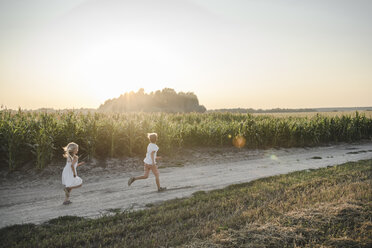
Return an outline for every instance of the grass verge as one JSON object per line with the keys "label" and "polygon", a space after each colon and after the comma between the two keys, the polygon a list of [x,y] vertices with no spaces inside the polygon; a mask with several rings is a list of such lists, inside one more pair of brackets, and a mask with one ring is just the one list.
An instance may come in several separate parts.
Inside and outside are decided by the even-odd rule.
{"label": "grass verge", "polygon": [[195,247],[371,247],[372,243],[372,159],[315,170],[309,170],[265,178],[242,184],[230,186],[224,189],[207,192],[197,192],[190,198],[170,200],[145,210],[121,213],[96,219],[87,219],[69,216],[57,218],[40,225],[27,224],[10,226],[0,230],[0,246],[5,247],[186,247],[190,248]]}

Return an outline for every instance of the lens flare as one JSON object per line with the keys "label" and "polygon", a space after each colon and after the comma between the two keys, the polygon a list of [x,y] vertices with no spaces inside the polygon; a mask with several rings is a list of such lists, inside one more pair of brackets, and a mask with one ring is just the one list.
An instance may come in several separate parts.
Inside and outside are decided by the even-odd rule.
{"label": "lens flare", "polygon": [[278,157],[276,155],[272,154],[271,156],[270,154],[270,159],[273,160],[277,161],[278,159]]}
{"label": "lens flare", "polygon": [[238,148],[240,148],[244,147],[246,143],[246,139],[242,136],[240,135],[238,135],[234,137],[233,141],[233,145]]}

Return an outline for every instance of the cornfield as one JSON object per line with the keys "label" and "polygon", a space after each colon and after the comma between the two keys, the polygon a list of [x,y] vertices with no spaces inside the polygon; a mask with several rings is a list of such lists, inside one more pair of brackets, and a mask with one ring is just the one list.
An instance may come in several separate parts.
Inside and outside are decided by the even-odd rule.
{"label": "cornfield", "polygon": [[55,159],[60,159],[62,152],[61,148],[71,141],[78,143],[83,157],[88,160],[92,158],[118,158],[128,156],[144,155],[148,141],[147,132],[156,132],[159,136],[158,143],[162,153],[169,154],[177,148],[190,147],[232,146],[234,137],[243,137],[246,149],[277,147],[290,147],[313,146],[330,142],[349,142],[372,138],[372,119],[357,112],[351,115],[333,116],[316,115],[311,117],[299,117],[291,116],[280,118],[274,116],[262,115],[255,116],[250,114],[212,113],[169,114],[161,113],[138,113],[116,114],[90,113],[84,114],[71,111],[51,113],[0,110],[0,166],[11,170],[32,160],[37,168],[42,169]]}

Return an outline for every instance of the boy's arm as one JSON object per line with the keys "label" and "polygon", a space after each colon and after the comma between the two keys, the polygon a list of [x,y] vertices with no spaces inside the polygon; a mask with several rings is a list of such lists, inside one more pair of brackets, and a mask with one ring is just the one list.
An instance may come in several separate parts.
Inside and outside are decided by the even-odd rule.
{"label": "boy's arm", "polygon": [[151,153],[152,165],[155,165],[155,151],[152,151]]}

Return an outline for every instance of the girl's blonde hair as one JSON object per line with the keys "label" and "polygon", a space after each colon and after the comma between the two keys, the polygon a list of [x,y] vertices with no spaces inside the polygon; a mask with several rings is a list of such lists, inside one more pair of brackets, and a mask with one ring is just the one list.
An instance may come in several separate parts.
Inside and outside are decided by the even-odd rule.
{"label": "girl's blonde hair", "polygon": [[72,142],[70,142],[67,146],[63,147],[63,150],[66,152],[62,155],[66,158],[68,158],[72,160],[72,157],[71,152],[76,151],[74,150],[78,149],[78,145],[76,143]]}
{"label": "girl's blonde hair", "polygon": [[148,133],[147,135],[151,143],[155,143],[157,141],[157,137],[158,137],[157,133]]}

